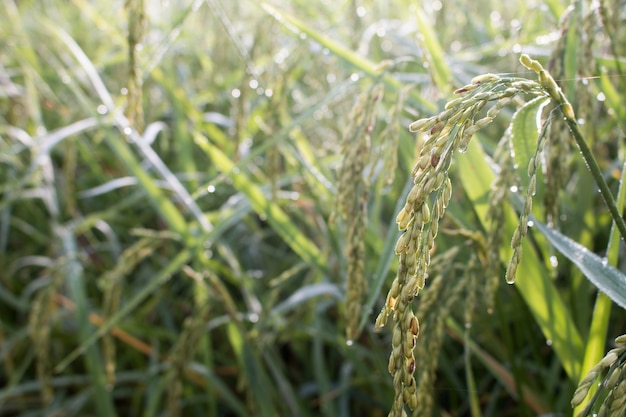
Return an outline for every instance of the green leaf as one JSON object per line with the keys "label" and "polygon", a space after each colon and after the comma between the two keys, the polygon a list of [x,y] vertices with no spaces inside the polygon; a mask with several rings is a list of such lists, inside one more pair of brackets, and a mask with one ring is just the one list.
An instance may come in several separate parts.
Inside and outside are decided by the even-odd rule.
{"label": "green leaf", "polygon": [[529,161],[534,158],[536,151],[537,141],[541,127],[539,122],[538,115],[544,106],[548,103],[550,99],[546,97],[537,97],[527,103],[514,114],[512,122],[512,138],[515,162],[518,168],[518,173],[522,185],[527,186],[529,179],[527,169]]}
{"label": "green leaf", "polygon": [[614,267],[608,264],[607,260],[600,257],[583,246],[557,231],[548,227],[530,216],[540,232],[543,233],[553,246],[579,268],[592,284],[608,296],[617,304],[626,310],[626,276]]}
{"label": "green leaf", "polygon": [[626,131],[626,107],[624,104],[624,96],[616,89],[611,80],[611,76],[603,72],[600,76],[599,89],[604,95],[606,104],[607,107],[613,111],[608,114],[613,116],[619,125],[622,131]]}
{"label": "green leaf", "polygon": [[272,315],[281,314],[291,310],[306,301],[319,296],[331,296],[339,299],[343,299],[343,294],[336,285],[329,283],[319,283],[306,286],[301,288],[295,292],[288,298],[273,308],[271,313]]}
{"label": "green leaf", "polygon": [[452,85],[452,78],[450,70],[445,60],[443,49],[438,39],[438,35],[430,24],[422,9],[418,7],[416,13],[418,24],[418,29],[420,33],[420,44],[427,53],[424,59],[428,61],[430,73],[434,83],[441,92],[450,92]]}

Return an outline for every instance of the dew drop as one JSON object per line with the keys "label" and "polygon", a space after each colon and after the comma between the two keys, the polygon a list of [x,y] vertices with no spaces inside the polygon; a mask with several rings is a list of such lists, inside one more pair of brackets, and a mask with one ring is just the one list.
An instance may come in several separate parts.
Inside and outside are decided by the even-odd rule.
{"label": "dew drop", "polygon": [[518,187],[514,185],[510,187],[510,191],[514,193],[517,193],[518,191]]}
{"label": "dew drop", "polygon": [[212,193],[214,193],[216,191],[216,187],[213,185],[209,185],[207,188],[207,192]]}
{"label": "dew drop", "polygon": [[106,106],[103,104],[101,104],[97,106],[97,111],[100,115],[104,115],[107,114],[108,110]]}
{"label": "dew drop", "polygon": [[551,339],[547,339],[546,341],[546,345],[548,346],[552,346],[552,342],[553,343]]}
{"label": "dew drop", "polygon": [[250,322],[255,323],[257,323],[259,319],[259,315],[255,313],[250,313],[248,316]]}
{"label": "dew drop", "polygon": [[558,265],[558,261],[557,257],[553,255],[554,256],[550,256],[549,260],[552,267],[556,268]]}
{"label": "dew drop", "polygon": [[352,339],[348,339],[346,342],[346,345],[350,347],[354,344],[354,343]]}

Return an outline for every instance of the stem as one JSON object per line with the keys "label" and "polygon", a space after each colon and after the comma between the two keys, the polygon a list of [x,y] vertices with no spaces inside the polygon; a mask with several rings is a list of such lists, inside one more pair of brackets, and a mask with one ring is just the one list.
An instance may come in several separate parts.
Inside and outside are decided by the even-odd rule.
{"label": "stem", "polygon": [[[601,194],[608,209],[622,238],[626,241],[626,225],[623,218],[620,214],[613,196],[592,153],[585,140],[576,121],[568,116],[563,112],[566,121],[583,157],[586,164],[599,188]],[[562,93],[560,95],[561,106],[566,105],[572,107]]]}

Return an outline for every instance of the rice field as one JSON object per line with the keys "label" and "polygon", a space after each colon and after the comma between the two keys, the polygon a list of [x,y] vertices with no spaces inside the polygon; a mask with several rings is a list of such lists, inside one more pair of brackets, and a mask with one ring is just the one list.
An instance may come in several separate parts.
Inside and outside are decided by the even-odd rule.
{"label": "rice field", "polygon": [[626,93],[626,4],[622,1],[523,1],[291,0],[124,0],[4,0],[0,5],[0,277],[0,417],[8,416],[261,416],[394,416],[623,416],[626,411],[626,270],[624,244]]}

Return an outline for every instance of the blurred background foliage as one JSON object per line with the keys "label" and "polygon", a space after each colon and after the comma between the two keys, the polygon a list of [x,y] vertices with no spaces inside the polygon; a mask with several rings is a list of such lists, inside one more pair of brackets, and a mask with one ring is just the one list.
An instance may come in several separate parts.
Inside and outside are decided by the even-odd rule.
{"label": "blurred background foliage", "polygon": [[[395,272],[396,215],[402,205],[421,139],[407,132],[409,122],[441,111],[454,90],[487,72],[535,78],[517,62],[522,51],[545,63],[574,105],[610,186],[616,192],[622,174],[625,116],[623,1],[545,1],[271,0],[266,2],[206,0],[167,1],[5,0],[0,5],[0,319],[0,416],[386,416],[393,400],[393,381],[386,368],[392,339],[388,331],[374,332],[373,324]],[[478,257],[501,249],[486,245],[485,200],[497,166],[491,158],[516,108],[510,107],[490,126],[453,169],[453,198],[442,224],[429,281],[415,303],[422,328],[416,355],[420,388],[434,416],[498,416],[571,415],[570,400],[582,373],[600,358],[626,326],[624,311],[604,300],[600,311],[594,286],[535,232],[525,253],[533,272],[517,276],[526,289],[501,285],[493,298],[482,296],[488,279]],[[371,139],[360,178],[366,178],[363,272],[369,289],[362,294],[358,338],[346,339],[346,276],[351,212],[332,218],[346,146],[342,141],[358,128]],[[572,145],[561,163],[566,179],[555,203],[560,231],[604,257],[612,222]],[[359,104],[375,91],[383,91],[371,110],[371,124],[359,123]],[[548,277],[550,292],[531,293],[536,274]],[[551,326],[540,321],[544,309],[564,321]],[[498,277],[504,280],[505,253]]]}

